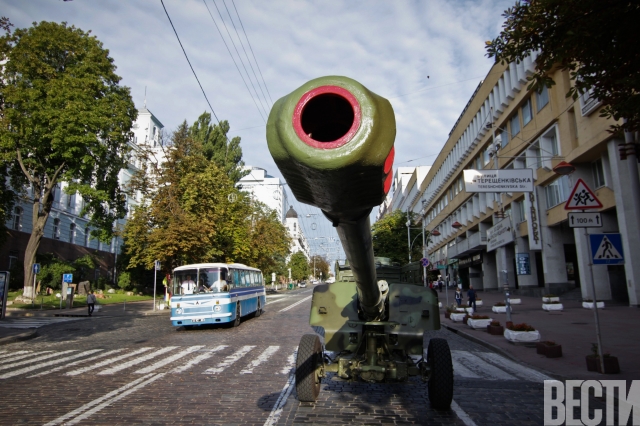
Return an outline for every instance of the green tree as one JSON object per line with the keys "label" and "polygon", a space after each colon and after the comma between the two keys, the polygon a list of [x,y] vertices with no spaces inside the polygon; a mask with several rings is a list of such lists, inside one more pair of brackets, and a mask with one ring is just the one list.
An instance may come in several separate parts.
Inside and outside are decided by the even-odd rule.
{"label": "green tree", "polygon": [[212,161],[220,168],[224,170],[227,175],[235,184],[249,172],[243,171],[242,150],[240,146],[240,137],[228,138],[228,134],[230,127],[228,121],[224,120],[217,125],[211,124],[211,114],[204,111],[189,129],[189,136],[202,145],[203,153],[208,160]]}
{"label": "green tree", "polygon": [[291,270],[291,276],[293,280],[302,280],[306,279],[309,275],[310,271],[309,265],[306,256],[301,252],[295,252],[291,257],[288,263],[288,266]]}
{"label": "green tree", "polygon": [[8,165],[0,163],[0,248],[5,242],[7,237],[6,226],[7,221],[11,218],[12,212],[16,199],[16,194],[7,183],[8,177]]}
{"label": "green tree", "polygon": [[[593,90],[592,97],[599,99],[604,105],[600,115],[617,119],[626,118],[629,122],[623,127],[633,130],[640,130],[640,45],[632,41],[637,37],[637,24],[640,19],[640,3],[631,1],[569,0],[531,0],[517,3],[503,13],[505,20],[500,36],[487,43],[488,56],[502,62],[522,61],[531,51],[540,50],[540,54],[536,59],[536,71],[530,78],[532,87],[538,88],[543,84],[549,87],[554,84],[548,73],[557,68],[569,71],[576,84],[567,94],[575,99],[581,94]],[[621,126],[613,126],[614,130]]]}
{"label": "green tree", "polygon": [[0,38],[0,61],[6,61],[0,72],[0,157],[10,167],[9,173],[14,180],[14,189],[30,185],[33,202],[32,231],[25,253],[24,272],[24,296],[31,297],[32,267],[54,200],[54,189],[63,181],[68,183],[67,193],[80,193],[85,203],[83,215],[88,215],[95,237],[108,242],[112,235],[114,222],[125,215],[124,198],[118,183],[118,172],[126,165],[131,126],[137,113],[128,88],[119,85],[120,77],[116,75],[113,60],[97,38],[72,26],[44,21],[27,29],[19,29]]}
{"label": "green tree", "polygon": [[[321,277],[320,273],[322,273],[322,278],[326,280],[329,276],[329,264],[324,256],[316,255],[312,255],[309,264],[309,268],[312,275],[319,279]],[[314,271],[314,264],[315,266],[315,274]]]}
{"label": "green tree", "polygon": [[[409,243],[407,235],[407,213],[399,210],[386,215],[372,226],[372,238],[374,254],[379,257],[388,257],[394,262],[405,264],[409,261],[408,257]],[[416,214],[411,212],[409,216],[411,220],[410,239],[412,245],[411,260],[416,261],[422,258],[422,242],[419,221],[416,221]],[[428,235],[425,233],[425,237],[428,246]]]}

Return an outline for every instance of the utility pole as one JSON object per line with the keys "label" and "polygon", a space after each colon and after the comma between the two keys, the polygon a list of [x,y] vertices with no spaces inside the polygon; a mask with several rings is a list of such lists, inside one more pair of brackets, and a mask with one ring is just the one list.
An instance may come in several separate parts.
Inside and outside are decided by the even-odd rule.
{"label": "utility pole", "polygon": [[408,236],[408,251],[409,249],[408,255],[409,263],[411,263],[411,246],[410,227],[411,223],[410,216],[410,211],[408,206],[407,209],[407,223],[406,221]]}

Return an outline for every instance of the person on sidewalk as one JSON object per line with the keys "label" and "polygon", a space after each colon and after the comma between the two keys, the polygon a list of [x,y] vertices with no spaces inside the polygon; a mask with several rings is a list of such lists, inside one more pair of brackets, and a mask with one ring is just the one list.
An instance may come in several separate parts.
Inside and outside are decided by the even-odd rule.
{"label": "person on sidewalk", "polygon": [[462,299],[462,294],[460,289],[456,287],[455,298],[458,307],[462,306],[461,305]]}
{"label": "person on sidewalk", "polygon": [[469,305],[473,308],[473,312],[475,315],[476,311],[476,291],[474,290],[472,285],[470,285],[467,293]]}
{"label": "person on sidewalk", "polygon": [[96,297],[93,291],[90,291],[87,297],[88,315],[91,316],[94,311],[96,301]]}

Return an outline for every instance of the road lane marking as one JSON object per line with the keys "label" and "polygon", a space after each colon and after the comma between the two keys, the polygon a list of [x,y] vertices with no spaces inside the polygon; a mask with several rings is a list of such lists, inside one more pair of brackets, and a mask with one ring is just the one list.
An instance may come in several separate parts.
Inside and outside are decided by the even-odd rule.
{"label": "road lane marking", "polygon": [[285,366],[283,368],[280,372],[280,374],[287,375],[291,372],[291,369],[295,367],[295,365],[297,354],[297,346],[287,359]]}
{"label": "road lane marking", "polygon": [[481,378],[481,377],[473,372],[469,369],[467,368],[457,360],[452,358],[454,374],[466,378],[470,378],[477,379]]}
{"label": "road lane marking", "polygon": [[[59,359],[54,360],[43,363],[41,363],[20,369],[11,371],[4,374],[0,375],[0,379],[4,379],[8,378],[22,374],[29,373],[32,371],[37,370],[53,365],[54,365],[69,361],[67,357],[64,357]],[[82,352],[74,355],[74,359],[77,358],[83,358],[88,356],[94,353],[101,351],[101,349],[95,349]]]}
{"label": "road lane marking", "polygon": [[477,355],[491,363],[499,365],[510,373],[515,375],[518,377],[528,381],[542,383],[546,380],[553,380],[551,377],[530,368],[524,366],[495,353],[490,353],[478,352]]}
{"label": "road lane marking", "polygon": [[453,350],[451,353],[453,359],[481,377],[481,378],[489,380],[518,380],[518,378],[491,364],[485,361],[471,352]]}
{"label": "road lane marking", "polygon": [[94,365],[89,366],[70,372],[68,372],[64,375],[69,376],[74,376],[79,375],[88,371],[94,370],[103,366],[117,362],[121,360],[138,354],[153,349],[152,347],[143,347],[136,351],[118,356],[118,357],[106,360]]}
{"label": "road lane marking", "polygon": [[112,350],[101,353],[92,357],[76,361],[42,372],[28,377],[28,378],[32,378],[46,375],[71,367],[89,361],[95,362],[96,360],[104,357],[109,356],[122,351],[124,349],[115,349],[117,350]]}
{"label": "road lane marking", "polygon": [[292,367],[287,382],[280,393],[278,398],[275,403],[269,416],[265,421],[264,426],[272,426],[276,425],[282,413],[283,408],[294,387],[295,377],[295,367]]}
{"label": "road lane marking", "polygon": [[297,302],[277,312],[283,312],[289,310],[306,301],[312,298],[312,296],[307,296],[309,297],[304,298]]}
{"label": "road lane marking", "polygon": [[177,348],[177,346],[169,346],[150,353],[148,353],[142,356],[132,360],[123,363],[119,365],[106,370],[100,371],[97,375],[110,375],[122,370],[129,368],[133,366],[157,357],[158,356],[171,351]]}
{"label": "road lane marking", "polygon": [[48,353],[45,355],[37,356],[33,358],[0,366],[0,370],[4,370],[26,364],[30,364],[30,363],[50,358],[55,357],[73,352],[77,352],[77,350],[67,350],[67,351]]}
{"label": "road lane marking", "polygon": [[[102,396],[44,425],[45,426],[52,426],[60,424],[70,425],[75,424],[87,418],[116,401],[125,397],[139,389],[163,377],[166,373],[155,374],[157,375],[150,374],[146,375]],[[70,418],[72,420],[65,421]]]}
{"label": "road lane marking", "polygon": [[261,364],[269,360],[269,359],[274,353],[278,351],[279,346],[269,346],[264,352],[250,363],[248,367],[247,367],[241,371],[240,370],[240,374],[252,374],[254,369]]}
{"label": "road lane marking", "polygon": [[219,364],[215,367],[206,370],[203,374],[217,374],[223,371],[241,358],[254,348],[256,346],[244,346],[231,355],[227,357]]}
{"label": "road lane marking", "polygon": [[134,374],[144,374],[152,372],[160,368],[165,367],[170,363],[175,361],[196,351],[203,348],[204,344],[199,346],[192,346],[180,352],[153,364],[135,372]]}
{"label": "road lane marking", "polygon": [[179,373],[183,372],[187,370],[193,366],[198,364],[202,361],[207,359],[213,356],[215,352],[221,351],[228,347],[227,345],[220,345],[212,349],[203,353],[192,359],[185,364],[181,366],[179,366],[169,372],[172,373]]}
{"label": "road lane marking", "polygon": [[[0,364],[3,364],[7,362],[10,362],[24,358],[32,354],[32,351],[17,351],[15,352],[0,356]],[[43,353],[47,353],[52,351],[46,351],[44,352],[40,352]]]}
{"label": "road lane marking", "polygon": [[476,424],[464,410],[453,400],[452,399],[451,406],[452,410],[455,412],[458,417],[465,425],[466,426],[477,426]]}

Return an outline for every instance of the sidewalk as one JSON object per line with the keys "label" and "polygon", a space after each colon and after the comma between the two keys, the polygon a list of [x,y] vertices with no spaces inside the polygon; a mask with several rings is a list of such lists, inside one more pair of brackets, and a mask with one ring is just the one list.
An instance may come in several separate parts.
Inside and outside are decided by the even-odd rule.
{"label": "sidewalk", "polygon": [[[512,344],[502,336],[491,335],[485,330],[475,330],[461,322],[455,322],[444,318],[446,297],[444,293],[437,293],[443,305],[441,312],[441,325],[446,328],[460,335],[492,349],[505,356],[532,366],[558,379],[640,379],[640,364],[636,361],[640,350],[640,342],[637,336],[637,328],[640,323],[640,309],[605,302],[605,309],[598,310],[603,351],[617,357],[620,365],[620,374],[608,375],[587,371],[585,356],[591,354],[591,345],[597,341],[596,336],[595,319],[593,310],[583,308],[581,301],[560,299],[565,310],[558,312],[547,312],[542,309],[542,302],[540,298],[517,296],[512,297],[522,299],[522,304],[512,306],[512,320],[514,324],[527,323],[539,331],[543,340],[553,341],[562,346],[563,357],[557,358],[547,358],[543,355],[538,355],[535,348]],[[477,313],[499,321],[503,327],[506,321],[506,314],[493,313],[491,309],[494,303],[505,300],[503,293],[492,293],[478,292],[478,296],[483,302]],[[449,303],[453,302],[453,292],[449,291]],[[465,297],[463,305],[467,302]]]}

